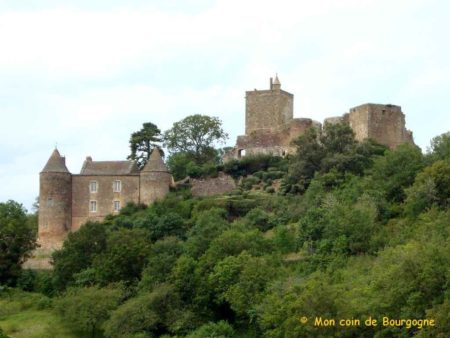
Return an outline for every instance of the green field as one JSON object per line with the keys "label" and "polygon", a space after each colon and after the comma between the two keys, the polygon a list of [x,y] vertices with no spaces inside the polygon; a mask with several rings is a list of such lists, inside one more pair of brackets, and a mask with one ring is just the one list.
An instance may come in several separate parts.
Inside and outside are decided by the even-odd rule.
{"label": "green field", "polygon": [[67,327],[64,324],[53,312],[50,299],[42,295],[15,291],[9,294],[0,296],[0,328],[9,336],[15,338],[47,338],[56,337],[60,338],[79,337],[81,336],[73,332]]}

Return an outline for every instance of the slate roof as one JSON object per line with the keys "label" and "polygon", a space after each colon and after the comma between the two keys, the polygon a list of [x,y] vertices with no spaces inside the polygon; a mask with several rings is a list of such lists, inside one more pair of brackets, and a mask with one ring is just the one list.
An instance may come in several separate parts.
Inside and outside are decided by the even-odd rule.
{"label": "slate roof", "polygon": [[161,157],[159,150],[155,149],[154,149],[151,154],[149,159],[142,171],[145,172],[150,172],[148,171],[155,172],[168,172],[168,170]]}
{"label": "slate roof", "polygon": [[128,175],[139,174],[139,170],[134,161],[93,161],[89,156],[85,161],[81,170],[80,175]]}
{"label": "slate roof", "polygon": [[69,173],[69,172],[65,164],[65,157],[62,157],[56,147],[46,164],[42,170],[42,172],[62,172]]}

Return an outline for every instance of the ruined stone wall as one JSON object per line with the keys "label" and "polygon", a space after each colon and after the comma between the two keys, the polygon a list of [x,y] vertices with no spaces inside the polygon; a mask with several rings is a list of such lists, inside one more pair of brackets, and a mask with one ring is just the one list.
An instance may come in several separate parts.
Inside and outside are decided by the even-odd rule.
{"label": "ruined stone wall", "polygon": [[262,130],[274,132],[284,129],[289,122],[293,119],[293,95],[282,90],[255,90],[255,91],[246,91],[246,136]]}
{"label": "ruined stone wall", "polygon": [[172,183],[172,177],[170,173],[166,172],[146,172],[142,171],[140,177],[140,202],[144,204],[149,205],[153,203],[154,201],[162,199],[169,193],[170,187]]}
{"label": "ruined stone wall", "polygon": [[350,109],[349,118],[349,122],[356,135],[356,140],[361,141],[366,138],[370,138],[391,148],[394,148],[403,143],[413,143],[412,133],[405,128],[405,117],[400,106],[377,104],[366,104]]}
{"label": "ruined stone wall", "polygon": [[334,124],[345,123],[349,124],[349,114],[347,113],[342,116],[333,117],[325,118],[324,121],[324,126],[327,124]]}
{"label": "ruined stone wall", "polygon": [[369,124],[369,114],[367,108],[363,105],[350,109],[349,116],[349,125],[353,130],[355,134],[355,139],[360,142],[369,137],[369,132],[368,128]]}
{"label": "ruined stone wall", "polygon": [[[123,207],[129,202],[139,203],[139,175],[129,175],[107,176],[94,175],[90,176],[78,175],[74,175],[72,182],[72,231],[77,231],[87,220],[96,221],[102,221],[106,215],[114,213],[114,201],[120,201],[120,206]],[[121,192],[113,192],[113,182],[117,180],[121,180]],[[91,193],[89,189],[89,185],[91,181],[97,181],[97,193]],[[97,201],[97,212],[90,212],[90,203],[91,199]]]}
{"label": "ruined stone wall", "polygon": [[273,132],[265,130],[265,131],[254,132],[250,135],[246,135],[238,136],[237,141],[236,150],[237,148],[237,158],[244,156],[245,151],[245,156],[261,154],[269,154],[281,156],[283,155],[282,137],[289,134],[287,130],[284,131],[284,133],[280,132]]}
{"label": "ruined stone wall", "polygon": [[70,173],[50,172],[42,172],[40,175],[40,186],[39,203],[40,207],[39,214],[39,220],[38,241],[42,248],[51,249],[56,249],[60,247],[71,227],[71,219],[72,177]]}
{"label": "ruined stone wall", "polygon": [[244,135],[238,136],[235,149],[223,159],[225,160],[232,158],[241,158],[244,150],[245,150],[245,156],[261,154],[270,154],[278,156],[284,156],[295,152],[295,147],[292,142],[300,136],[305,133],[308,128],[314,127],[321,128],[321,124],[308,118],[296,118],[291,120],[290,123],[282,129],[277,131],[263,130],[255,131],[249,135]]}
{"label": "ruined stone wall", "polygon": [[219,173],[219,175],[217,178],[197,179],[191,179],[191,191],[193,196],[199,197],[210,196],[228,193],[232,191],[236,188],[236,184],[232,177],[223,173]]}

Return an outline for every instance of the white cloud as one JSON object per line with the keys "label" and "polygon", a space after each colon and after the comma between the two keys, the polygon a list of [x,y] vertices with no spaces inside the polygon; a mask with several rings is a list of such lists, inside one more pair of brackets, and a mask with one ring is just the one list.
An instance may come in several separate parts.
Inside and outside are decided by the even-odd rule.
{"label": "white cloud", "polygon": [[[341,114],[351,107],[368,101],[403,105],[408,124],[423,147],[431,137],[450,128],[446,114],[450,108],[447,94],[450,89],[448,61],[450,54],[446,33],[450,28],[446,15],[449,5],[439,1],[342,0],[338,1],[253,1],[221,0],[185,10],[181,1],[176,10],[154,5],[120,7],[90,10],[88,6],[62,5],[40,10],[0,11],[0,146],[1,200],[12,198],[31,203],[37,194],[37,174],[45,163],[55,142],[68,157],[69,168],[77,173],[85,156],[89,154],[96,159],[119,159],[127,156],[129,135],[147,121],[152,121],[164,130],[174,122],[194,113],[219,115],[231,137],[230,144],[244,129],[244,92],[254,88],[263,89],[268,87],[268,78],[278,72],[284,89],[295,94],[295,115],[320,120],[328,116]],[[432,111],[433,117],[424,129],[424,110]]]}

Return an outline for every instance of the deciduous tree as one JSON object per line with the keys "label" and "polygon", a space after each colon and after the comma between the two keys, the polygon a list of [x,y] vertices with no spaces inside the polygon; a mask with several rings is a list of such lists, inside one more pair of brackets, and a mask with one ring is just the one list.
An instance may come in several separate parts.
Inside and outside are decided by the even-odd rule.
{"label": "deciduous tree", "polygon": [[16,279],[20,275],[21,265],[31,252],[36,246],[36,235],[34,229],[31,227],[24,209],[22,205],[11,200],[5,203],[0,203],[0,284],[14,284]]}

